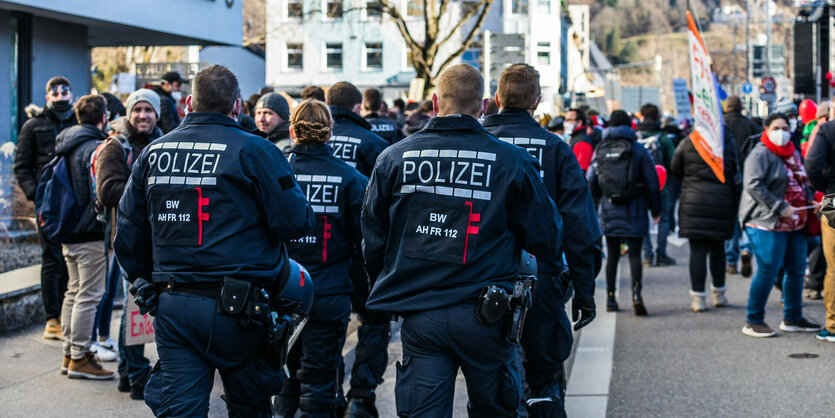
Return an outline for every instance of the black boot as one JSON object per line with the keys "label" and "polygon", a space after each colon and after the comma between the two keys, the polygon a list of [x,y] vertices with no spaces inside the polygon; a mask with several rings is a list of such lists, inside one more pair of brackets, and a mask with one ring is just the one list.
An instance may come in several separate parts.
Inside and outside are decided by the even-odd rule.
{"label": "black boot", "polygon": [[150,376],[151,372],[151,368],[146,368],[142,373],[142,374],[137,377],[135,381],[130,383],[130,397],[135,400],[144,400],[144,392],[145,388]]}
{"label": "black boot", "polygon": [[633,287],[633,305],[634,311],[636,316],[645,316],[648,314],[646,309],[644,305],[641,293],[642,288],[641,284],[634,284]]}
{"label": "black boot", "polygon": [[607,313],[608,312],[617,312],[619,309],[615,295],[615,292],[608,292],[606,308]]}
{"label": "black boot", "polygon": [[348,398],[348,404],[344,414],[344,418],[377,418],[379,415],[374,403],[374,398],[357,397]]}
{"label": "black boot", "polygon": [[131,391],[131,387],[129,379],[130,378],[126,375],[127,376],[120,377],[119,382],[117,388],[119,392],[121,392],[126,393]]}

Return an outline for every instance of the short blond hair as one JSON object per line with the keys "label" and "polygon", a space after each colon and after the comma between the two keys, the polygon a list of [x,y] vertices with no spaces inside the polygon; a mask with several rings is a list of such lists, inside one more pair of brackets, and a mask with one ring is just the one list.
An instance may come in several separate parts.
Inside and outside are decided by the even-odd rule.
{"label": "short blond hair", "polygon": [[295,142],[300,143],[313,142],[326,143],[330,139],[333,122],[331,114],[327,105],[323,102],[311,99],[308,99],[301,102],[294,110],[290,118],[290,124],[293,129],[295,136]]}
{"label": "short blond hair", "polygon": [[444,115],[465,114],[475,117],[479,117],[482,110],[484,83],[481,73],[468,64],[457,64],[444,71],[438,79],[436,93],[439,99],[440,113]]}

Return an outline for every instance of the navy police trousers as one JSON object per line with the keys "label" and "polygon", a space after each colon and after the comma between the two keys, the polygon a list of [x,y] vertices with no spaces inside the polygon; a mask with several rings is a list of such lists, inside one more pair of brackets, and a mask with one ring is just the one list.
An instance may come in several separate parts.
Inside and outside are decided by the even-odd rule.
{"label": "navy police trousers", "polygon": [[507,341],[504,327],[499,324],[487,326],[477,322],[475,303],[465,303],[437,309],[404,315],[401,333],[403,352],[402,362],[397,362],[397,378],[395,388],[396,409],[400,417],[452,417],[455,382],[458,370],[462,370],[466,381],[469,398],[468,413],[470,417],[513,417],[521,399],[521,384],[514,364],[515,346]]}
{"label": "navy police trousers", "polygon": [[231,417],[271,417],[269,397],[280,392],[283,381],[283,374],[273,369],[265,363],[266,330],[245,328],[237,317],[218,313],[215,299],[187,294],[163,292],[159,297],[159,304],[154,323],[159,362],[152,373],[145,391],[145,401],[155,415],[160,417],[207,416],[209,409],[209,399],[214,380],[215,370],[219,371],[224,387],[224,398]]}

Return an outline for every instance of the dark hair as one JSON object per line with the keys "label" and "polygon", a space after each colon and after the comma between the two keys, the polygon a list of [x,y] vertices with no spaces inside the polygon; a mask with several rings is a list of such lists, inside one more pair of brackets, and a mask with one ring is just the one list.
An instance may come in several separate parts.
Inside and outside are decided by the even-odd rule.
{"label": "dark hair", "polygon": [[402,99],[398,98],[393,101],[393,106],[402,110],[405,109],[406,104],[405,103]]}
{"label": "dark hair", "polygon": [[100,94],[106,99],[107,105],[107,110],[110,114],[109,120],[111,121],[120,116],[126,116],[126,109],[119,98],[112,94],[107,92]]}
{"label": "dark hair", "polygon": [[77,100],[74,106],[74,111],[77,119],[80,124],[88,124],[95,125],[101,122],[103,117],[107,111],[107,102],[104,96],[96,94],[89,94],[91,95],[86,95]]}
{"label": "dark hair", "polygon": [[363,91],[363,109],[370,111],[375,112],[379,111],[382,105],[382,101],[381,94],[379,90],[374,88],[369,88]]}
{"label": "dark hair", "polygon": [[404,106],[406,111],[411,111],[416,110],[420,107],[421,103],[419,102],[410,102]]}
{"label": "dark hair", "polygon": [[70,82],[69,81],[66,77],[60,76],[54,76],[47,81],[46,86],[46,92],[50,91],[52,87],[59,85],[66,85],[70,87],[71,88]]}
{"label": "dark hair", "polygon": [[324,90],[320,87],[311,85],[306,87],[302,90],[301,97],[303,100],[310,99],[318,100],[324,102],[325,100],[325,94]]}
{"label": "dark hair", "polygon": [[789,118],[784,113],[776,112],[771,114],[765,119],[763,123],[763,127],[765,128],[769,127],[772,123],[778,119],[783,119],[788,125],[789,123]]}
{"label": "dark hair", "polygon": [[621,110],[615,110],[611,115],[609,122],[609,126],[611,127],[626,126],[631,127],[632,121],[629,115],[625,111]]}
{"label": "dark hair", "polygon": [[540,75],[532,66],[525,64],[513,64],[507,68],[501,73],[498,84],[497,95],[501,105],[504,108],[528,109],[533,107],[537,99],[541,95],[540,80]]}
{"label": "dark hair", "polygon": [[499,110],[498,106],[494,98],[491,98],[488,103],[488,105],[484,113],[484,116],[488,116],[490,115],[497,114]]}
{"label": "dark hair", "polygon": [[426,114],[431,112],[435,110],[434,109],[433,104],[431,100],[427,100],[423,102],[422,102],[417,110],[418,113],[421,113]]}
{"label": "dark hair", "polygon": [[572,112],[576,112],[577,116],[577,117],[581,122],[582,125],[587,125],[588,123],[588,118],[586,114],[582,109],[576,108],[571,108],[565,113]]}
{"label": "dark hair", "polygon": [[235,102],[240,96],[238,80],[234,73],[224,66],[218,65],[212,65],[198,72],[193,81],[192,92],[192,106],[195,112],[215,112],[227,115],[233,110]]}
{"label": "dark hair", "polygon": [[327,105],[343,108],[349,110],[353,110],[354,106],[362,102],[362,95],[358,89],[352,84],[348,82],[342,81],[333,85],[328,91],[326,97]]}
{"label": "dark hair", "polygon": [[660,114],[659,109],[656,105],[649,103],[642,105],[640,112],[641,115],[645,121],[660,121]]}

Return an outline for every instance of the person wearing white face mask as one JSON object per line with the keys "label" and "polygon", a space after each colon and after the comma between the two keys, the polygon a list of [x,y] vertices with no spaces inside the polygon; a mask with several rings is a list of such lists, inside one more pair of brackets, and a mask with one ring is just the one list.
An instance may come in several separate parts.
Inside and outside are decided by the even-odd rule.
{"label": "person wearing white face mask", "polygon": [[[757,263],[757,271],[752,281],[749,293],[747,320],[741,331],[746,335],[754,337],[769,337],[776,334],[765,322],[765,305],[771,289],[778,278],[782,280],[784,307],[784,318],[779,327],[783,332],[818,332],[821,327],[803,317],[801,300],[806,263],[806,239],[805,228],[810,212],[809,207],[814,205],[805,170],[799,153],[791,141],[789,118],[780,112],[767,117],[760,143],[755,146],[744,162],[743,190],[739,213],[739,219],[752,243]],[[781,268],[786,273],[781,277],[777,277]]]}
{"label": "person wearing white face mask", "polygon": [[179,125],[181,120],[177,107],[177,103],[182,99],[182,85],[188,83],[188,80],[182,78],[179,73],[172,71],[164,74],[159,85],[153,87],[153,89],[160,97],[161,112],[157,124],[164,134],[168,133]]}

